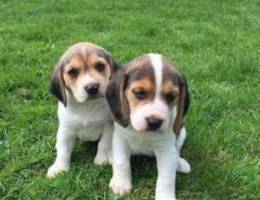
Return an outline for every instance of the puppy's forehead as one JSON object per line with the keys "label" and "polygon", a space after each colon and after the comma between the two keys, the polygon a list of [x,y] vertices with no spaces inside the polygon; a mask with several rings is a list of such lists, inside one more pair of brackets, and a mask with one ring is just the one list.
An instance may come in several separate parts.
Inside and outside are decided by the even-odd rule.
{"label": "puppy's forehead", "polygon": [[171,82],[176,86],[178,87],[180,83],[179,79],[180,75],[180,74],[176,68],[177,67],[160,54],[151,53],[139,57],[133,60],[129,63],[127,65],[127,72],[129,76],[130,83],[134,81],[136,81],[144,79],[148,79],[152,82],[153,82],[156,87],[156,90],[160,90],[166,82]]}
{"label": "puppy's forehead", "polygon": [[87,62],[88,57],[90,57],[103,58],[107,60],[109,56],[107,52],[101,47],[91,43],[85,42],[83,43],[78,43],[70,47],[64,54],[61,58],[59,62],[61,64],[62,62],[62,65],[58,65],[60,66],[64,66],[66,65],[74,58],[80,59],[83,62]]}
{"label": "puppy's forehead", "polygon": [[135,81],[139,81],[145,79],[150,80],[148,81],[154,82],[155,78],[154,76],[154,72],[151,61],[149,57],[150,56],[144,55],[146,56],[142,56],[135,59],[126,65],[128,66],[127,70],[128,78],[129,76],[128,84],[130,84]]}
{"label": "puppy's forehead", "polygon": [[136,69],[136,70],[140,68],[147,67],[152,67],[151,65],[151,61],[149,55],[142,55],[144,56],[140,56],[131,61],[127,64],[129,66],[128,71],[131,71]]}
{"label": "puppy's forehead", "polygon": [[87,42],[85,43],[79,43],[74,45],[68,49],[64,56],[70,58],[68,57],[72,57],[76,55],[81,55],[83,56],[90,53],[96,53],[97,55],[104,56],[105,52],[105,50],[101,47],[97,45],[91,43],[87,43]]}
{"label": "puppy's forehead", "polygon": [[162,74],[163,78],[163,82],[167,82],[169,81],[173,82],[175,86],[179,87],[180,83],[180,74],[178,70],[176,68],[175,64],[173,64],[170,62],[165,58],[163,58],[163,70]]}

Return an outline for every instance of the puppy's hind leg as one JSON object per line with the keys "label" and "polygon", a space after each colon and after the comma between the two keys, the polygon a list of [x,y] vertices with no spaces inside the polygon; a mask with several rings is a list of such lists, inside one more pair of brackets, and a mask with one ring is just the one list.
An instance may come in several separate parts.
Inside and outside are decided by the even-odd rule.
{"label": "puppy's hind leg", "polygon": [[191,167],[189,163],[184,159],[180,157],[178,157],[177,160],[177,171],[182,173],[186,174],[190,173],[191,169]]}
{"label": "puppy's hind leg", "polygon": [[183,128],[182,128],[178,137],[176,140],[176,148],[179,154],[180,154],[181,150],[182,147],[186,138],[187,132],[186,134],[186,129],[183,125]]}
{"label": "puppy's hind leg", "polygon": [[177,150],[179,155],[177,161],[178,162],[177,165],[177,171],[183,173],[189,173],[191,171],[191,167],[189,163],[184,159],[180,157],[180,155],[181,149],[183,145],[186,138],[186,130],[184,126],[181,130],[180,134],[176,140],[176,148]]}

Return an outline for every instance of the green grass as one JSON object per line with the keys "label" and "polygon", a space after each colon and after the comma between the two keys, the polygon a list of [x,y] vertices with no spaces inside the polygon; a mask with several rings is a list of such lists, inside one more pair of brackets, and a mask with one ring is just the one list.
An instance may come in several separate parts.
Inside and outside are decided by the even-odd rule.
{"label": "green grass", "polygon": [[[192,96],[191,108],[186,119],[188,132],[188,136],[182,155],[192,163],[192,173],[188,175],[177,174],[177,199],[202,200],[260,200],[260,75],[260,5],[258,0],[237,1],[239,0],[213,1],[209,0],[143,1],[134,0],[122,1],[107,0],[103,1],[90,0],[82,1],[8,1],[0,0],[0,199],[118,199],[109,190],[108,185],[111,175],[111,166],[97,167],[92,164],[95,153],[96,144],[78,142],[74,152],[70,171],[50,180],[45,177],[47,169],[53,162],[55,155],[54,145],[57,127],[56,101],[47,91],[53,67],[67,47],[79,41],[91,41],[103,46],[113,53],[114,57],[121,63],[125,62],[141,54],[149,52],[160,52],[176,62],[188,78]],[[156,167],[154,159],[139,157],[133,162],[133,179],[134,191],[123,199],[130,200],[153,199],[156,179]]]}

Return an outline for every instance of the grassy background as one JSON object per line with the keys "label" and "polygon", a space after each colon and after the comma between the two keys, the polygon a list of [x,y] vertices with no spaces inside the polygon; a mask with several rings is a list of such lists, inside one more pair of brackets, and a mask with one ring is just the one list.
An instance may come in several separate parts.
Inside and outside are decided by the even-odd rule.
{"label": "grassy background", "polygon": [[[198,199],[247,200],[260,199],[260,102],[260,5],[258,0],[228,0],[224,1],[199,0],[195,2],[191,0],[159,1],[140,1],[136,0],[120,1],[107,0],[69,1],[28,1],[0,0],[0,7],[0,199],[118,199],[109,190],[108,185],[111,174],[110,166],[96,167],[91,163],[95,154],[96,144],[78,142],[72,160],[71,170],[51,180],[46,179],[45,175],[55,156],[54,146],[57,127],[56,108],[56,100],[48,93],[48,86],[53,67],[67,47],[79,41],[91,41],[101,45],[110,51],[121,64],[138,55],[149,52],[160,52],[176,62],[188,78],[192,95],[192,105],[186,121],[189,134],[182,154],[192,163],[192,174],[186,175],[177,174],[177,199]],[[134,158],[133,171],[134,191],[123,199],[153,200],[156,177],[156,168],[154,159]]]}

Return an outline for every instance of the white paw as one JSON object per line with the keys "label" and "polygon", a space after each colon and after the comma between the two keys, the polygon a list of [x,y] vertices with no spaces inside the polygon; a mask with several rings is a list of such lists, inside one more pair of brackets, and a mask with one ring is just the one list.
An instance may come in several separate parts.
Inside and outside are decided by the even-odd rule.
{"label": "white paw", "polygon": [[167,193],[159,193],[161,194],[156,194],[156,196],[155,200],[176,200],[175,195],[173,194],[171,195]]}
{"label": "white paw", "polygon": [[190,173],[191,169],[191,167],[189,163],[184,159],[180,157],[178,159],[177,170],[178,172],[185,173],[185,174]]}
{"label": "white paw", "polygon": [[97,153],[97,154],[94,160],[94,164],[99,165],[107,164],[111,164],[112,166],[112,154],[110,151],[108,152]]}
{"label": "white paw", "polygon": [[50,166],[47,173],[47,177],[49,178],[53,178],[54,177],[59,173],[64,172],[62,171],[66,171],[70,168],[62,164],[58,163],[54,163],[51,167]]}
{"label": "white paw", "polygon": [[167,198],[164,197],[160,198],[162,197],[157,197],[156,200],[176,200],[176,198],[172,198],[172,197],[169,198],[165,197]]}
{"label": "white paw", "polygon": [[161,197],[163,198],[159,197],[157,197],[156,200],[176,200],[176,198],[171,198],[173,197],[169,198]]}
{"label": "white paw", "polygon": [[131,189],[132,189],[132,185],[130,180],[124,180],[119,178],[115,178],[113,177],[110,181],[110,182],[109,186],[113,192],[114,193],[120,196],[122,196],[128,193],[130,193]]}

